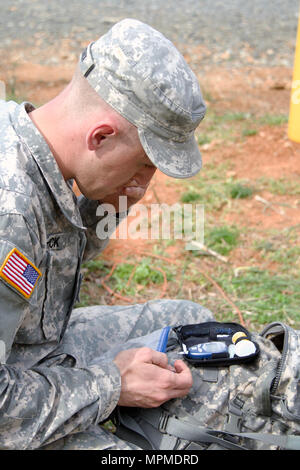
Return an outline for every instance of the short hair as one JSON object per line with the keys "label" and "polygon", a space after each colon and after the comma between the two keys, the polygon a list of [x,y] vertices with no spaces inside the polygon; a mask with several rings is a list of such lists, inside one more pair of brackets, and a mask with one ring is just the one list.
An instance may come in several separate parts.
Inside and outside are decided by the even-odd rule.
{"label": "short hair", "polygon": [[80,70],[79,65],[77,65],[70,84],[70,93],[69,97],[71,102],[71,106],[82,113],[89,112],[92,110],[96,110],[100,106],[108,106],[100,97],[97,93],[91,86],[86,79],[82,74]]}

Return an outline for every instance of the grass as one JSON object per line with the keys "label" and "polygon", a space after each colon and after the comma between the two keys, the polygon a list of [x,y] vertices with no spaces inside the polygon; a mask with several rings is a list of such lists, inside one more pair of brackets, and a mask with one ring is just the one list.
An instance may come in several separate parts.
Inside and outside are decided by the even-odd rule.
{"label": "grass", "polygon": [[230,165],[227,162],[217,166],[213,162],[207,165],[201,172],[201,178],[197,177],[194,177],[186,181],[175,181],[174,184],[178,184],[184,189],[181,195],[180,201],[184,203],[190,203],[197,202],[205,204],[206,211],[209,212],[217,210],[220,205],[223,201],[228,199],[228,187],[232,182],[231,178],[225,179],[219,176],[225,174],[230,169]]}
{"label": "grass", "polygon": [[242,132],[242,136],[252,136],[257,134],[259,132],[255,129],[243,129]]}
{"label": "grass", "polygon": [[247,198],[253,195],[254,190],[251,186],[244,184],[240,182],[235,182],[237,183],[233,183],[230,189],[230,195],[232,199],[242,199]]}
{"label": "grass", "polygon": [[[241,311],[250,329],[261,331],[261,326],[276,320],[285,322],[296,328],[300,327],[299,307],[300,303],[300,260],[299,227],[296,226],[285,230],[274,230],[258,232],[251,246],[250,236],[247,230],[241,230],[237,233],[233,229],[234,238],[227,228],[223,231],[229,235],[227,239],[229,253],[237,247],[247,247],[252,248],[257,257],[251,264],[244,266],[238,266],[230,263],[226,264],[215,261],[211,261],[212,266],[209,270],[211,276]],[[236,313],[228,302],[217,293],[213,286],[201,272],[203,268],[203,257],[196,256],[190,264],[190,272],[189,283],[197,286],[193,300],[202,303],[213,311],[219,321],[237,320]],[[219,235],[221,231],[213,230],[213,234],[217,233]]]}
{"label": "grass", "polygon": [[300,255],[299,234],[298,236],[299,227],[295,226],[280,232],[272,230],[267,238],[262,237],[254,242],[254,249],[258,251],[262,257],[264,259],[270,262],[274,262],[278,264],[278,269],[281,274],[289,274],[291,278],[298,279],[300,270]]}
{"label": "grass", "polygon": [[[140,291],[143,287],[147,287],[153,284],[161,284],[164,280],[163,274],[155,268],[155,265],[150,265],[150,259],[145,258],[139,264],[131,263],[122,263],[118,265],[111,277],[113,286],[116,291],[122,294],[134,295],[136,291],[136,286],[138,286]],[[172,275],[168,270],[166,274],[168,280],[172,280]]]}
{"label": "grass", "polygon": [[266,114],[264,115],[258,119],[258,123],[264,125],[276,126],[280,125],[285,124],[288,122],[288,116],[286,115],[274,115]]}
{"label": "grass", "polygon": [[274,115],[268,113],[261,116],[257,116],[248,112],[232,111],[221,114],[216,112],[213,108],[208,108],[205,118],[201,124],[201,132],[197,136],[199,145],[202,146],[210,143],[214,141],[221,143],[229,141],[238,141],[242,139],[256,135],[259,131],[260,127],[265,125],[272,126],[279,126],[288,122],[288,116],[284,114]]}
{"label": "grass", "polygon": [[5,100],[8,101],[14,101],[18,103],[21,103],[26,100],[25,96],[22,92],[22,89],[21,91],[17,89],[16,83],[16,79],[15,78],[11,78],[8,83],[5,84],[5,92],[6,90],[5,96]]}
{"label": "grass", "polygon": [[221,227],[213,227],[208,230],[206,234],[205,240],[205,244],[210,248],[222,255],[228,255],[233,248],[237,246],[238,242],[239,232],[236,227],[231,227],[223,226]]}
{"label": "grass", "polygon": [[191,190],[190,191],[184,192],[181,197],[181,202],[185,203],[189,203],[193,202],[198,201],[201,199],[201,194],[198,192]]}
{"label": "grass", "polygon": [[283,321],[288,322],[293,325],[299,325],[299,310],[300,300],[299,279],[291,279],[288,273],[284,274],[274,274],[264,270],[253,269],[245,272],[237,276],[229,275],[225,271],[218,279],[219,283],[244,314],[246,321],[251,316],[251,323],[259,326],[274,321]]}
{"label": "grass", "polygon": [[[162,271],[160,262],[154,262],[149,258],[144,258],[140,262],[132,261],[118,264],[112,273],[107,282],[113,291],[123,296],[131,296],[142,295],[145,288],[150,289],[158,285],[164,284],[164,271],[167,281],[172,281],[174,274],[170,266],[164,266]],[[82,269],[84,276],[84,281],[81,289],[80,302],[75,306],[83,307],[99,303],[99,298],[103,297],[103,290],[102,283],[111,271],[112,266],[111,263],[100,259],[93,261],[88,261],[82,265]]]}
{"label": "grass", "polygon": [[[144,258],[137,262],[133,257],[126,262],[119,264],[111,277],[107,282],[114,291],[133,298],[138,302],[158,298],[164,282],[163,276],[158,267],[167,274],[169,298],[186,298],[204,305],[214,312],[216,319],[220,321],[238,321],[236,312],[201,272],[204,268],[241,311],[248,327],[252,330],[260,331],[263,325],[277,320],[285,322],[296,328],[300,327],[299,309],[300,301],[300,250],[297,226],[283,231],[275,230],[258,232],[254,240],[246,229],[225,225],[206,227],[205,240],[206,245],[223,255],[230,256],[237,248],[246,246],[258,255],[259,262],[255,261],[253,265],[239,266],[233,263],[220,263],[217,259],[209,257],[198,251],[187,252],[174,266],[163,259],[168,241],[160,241],[153,248],[152,253],[163,258],[154,260],[149,257]],[[111,270],[111,263],[100,259],[84,264],[85,278],[82,289],[81,306],[93,305],[103,299],[103,289],[100,282]],[[92,286],[94,290],[86,290]]]}
{"label": "grass", "polygon": [[195,177],[185,182],[180,181],[173,184],[179,184],[183,189],[180,199],[182,203],[197,203],[205,205],[206,220],[210,222],[210,215],[215,211],[223,210],[224,214],[229,210],[235,210],[232,206],[231,200],[251,198],[258,191],[262,190],[264,186],[263,184],[254,185],[245,180],[239,180],[235,179],[231,176],[226,176],[228,172],[230,173],[231,166],[229,162],[218,164],[211,162],[204,167],[201,172],[201,177]]}
{"label": "grass", "polygon": [[258,187],[260,187],[274,194],[283,195],[289,194],[290,195],[300,195],[300,185],[297,179],[293,180],[285,178],[281,178],[275,179],[272,178],[260,177],[257,182]]}

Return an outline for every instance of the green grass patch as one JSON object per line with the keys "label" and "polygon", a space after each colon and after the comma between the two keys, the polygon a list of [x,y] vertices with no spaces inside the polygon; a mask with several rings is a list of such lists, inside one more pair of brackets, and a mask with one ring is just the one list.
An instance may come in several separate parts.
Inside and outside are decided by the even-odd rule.
{"label": "green grass patch", "polygon": [[258,130],[254,129],[245,129],[242,131],[242,135],[245,136],[253,136],[257,134],[258,132]]}
{"label": "green grass patch", "polygon": [[[136,266],[134,264],[124,263],[120,264],[115,270],[111,279],[115,281],[115,288],[118,290],[127,290],[126,286],[132,274],[132,285],[137,284],[146,286],[152,283],[157,284],[162,283],[164,279],[163,275],[160,271],[156,270],[154,266],[149,266],[150,260],[146,258],[141,263]],[[171,279],[170,273],[168,273],[167,278]]]}
{"label": "green grass patch", "polygon": [[198,138],[198,143],[200,146],[203,145],[207,144],[211,142],[211,138],[205,135],[199,135]]}
{"label": "green grass patch", "polygon": [[282,114],[278,115],[274,114],[274,115],[268,113],[260,116],[247,112],[236,111],[226,112],[221,114],[215,111],[213,107],[209,107],[204,120],[200,125],[199,129],[201,132],[198,136],[198,141],[199,145],[204,145],[216,140],[222,142],[239,140],[244,137],[254,136],[259,132],[259,128],[266,125],[273,126],[278,126],[288,123],[288,115]]}
{"label": "green grass patch", "polygon": [[245,319],[249,319],[251,323],[263,325],[273,321],[283,321],[298,325],[300,324],[299,313],[300,298],[299,279],[291,279],[289,275],[275,275],[266,271],[254,269],[245,272],[236,277],[223,275],[218,281],[227,293],[245,315]]}
{"label": "green grass patch", "polygon": [[269,261],[278,263],[278,272],[285,274],[289,274],[292,279],[299,279],[299,287],[300,285],[300,255],[299,236],[298,232],[300,227],[295,226],[295,227],[288,228],[281,232],[273,231],[270,233],[268,238],[262,238],[255,241],[253,245],[255,249],[259,251],[263,259]]}
{"label": "green grass patch", "polygon": [[[160,261],[152,262],[151,258],[145,258],[138,263],[133,259],[129,259],[128,262],[122,263],[116,266],[110,277],[105,280],[106,284],[114,291],[122,295],[135,297],[138,289],[139,293],[144,288],[151,287],[152,290],[156,285],[158,289],[164,281],[164,276],[159,267],[163,270],[166,276],[167,281],[172,281],[174,277],[174,273],[171,266],[161,265]],[[112,267],[106,260],[98,259],[94,261],[88,261],[82,265],[82,271],[84,276],[80,294],[80,302],[76,304],[76,307],[83,307],[103,303],[102,295],[107,295],[107,292],[103,290],[102,281],[110,272]]]}
{"label": "green grass patch", "polygon": [[231,177],[224,176],[231,167],[230,162],[226,162],[218,165],[213,163],[207,164],[199,174],[190,180],[185,182],[174,182],[186,188],[179,199],[183,203],[202,203],[205,207],[206,216],[228,203],[230,199],[239,199],[251,197],[256,190],[256,186],[250,185],[248,181],[244,180],[235,180]]}
{"label": "green grass patch", "polygon": [[237,182],[232,184],[231,188],[229,189],[230,195],[232,199],[239,199],[251,197],[253,195],[254,189],[251,187],[245,184],[239,183],[241,182]]}
{"label": "green grass patch", "polygon": [[288,123],[288,115],[274,115],[266,114],[261,117],[257,119],[258,124],[265,125],[275,126],[284,124]]}
{"label": "green grass patch", "polygon": [[20,104],[21,103],[25,101],[26,101],[26,99],[25,94],[16,89],[16,82],[15,78],[11,78],[7,84],[6,82],[6,95],[5,100],[8,101],[14,101]]}
{"label": "green grass patch", "polygon": [[222,255],[228,255],[232,249],[236,247],[238,243],[239,235],[239,230],[235,227],[230,227],[225,226],[221,227],[214,227],[207,230],[205,237],[205,244]]}
{"label": "green grass patch", "polygon": [[[217,283],[231,300],[240,310],[244,319],[247,323],[251,331],[260,331],[262,326],[274,321],[281,321],[291,325],[295,328],[300,328],[300,322],[299,309],[300,301],[299,278],[293,278],[287,273],[274,273],[259,267],[247,267],[246,269],[238,271],[230,267],[218,264],[210,275]],[[196,266],[192,273],[192,278],[195,284],[199,286],[198,292],[202,295],[195,296],[194,300],[211,310],[218,321],[233,321],[240,322],[236,311],[232,306],[201,273],[197,272]]]}
{"label": "green grass patch", "polygon": [[176,180],[173,184],[179,184],[184,190],[179,200],[183,203],[189,203],[198,202],[205,205],[205,211],[208,213],[218,209],[219,206],[229,197],[227,189],[228,185],[233,181],[230,179],[224,181],[224,174],[230,167],[230,163],[226,162],[218,165],[212,162],[204,166],[202,171],[197,175],[189,180],[183,181]]}
{"label": "green grass patch", "polygon": [[[145,258],[138,264],[133,261],[130,263],[122,263],[117,266],[112,275],[109,281],[110,287],[117,292],[122,294],[131,296],[135,295],[137,287],[141,288],[141,286],[148,287],[152,285],[161,285],[164,281],[164,277],[162,273],[159,269],[156,269],[156,264],[153,264],[149,258]],[[163,269],[166,275],[167,280],[169,281],[173,279],[173,274],[169,267],[164,266]]]}
{"label": "green grass patch", "polygon": [[204,120],[199,128],[201,130],[201,134],[198,135],[198,141],[199,145],[204,145],[214,140],[230,141],[234,141],[238,137],[238,133],[236,131],[236,126],[238,129],[241,125],[249,116],[247,113],[237,112],[227,112],[223,114],[219,114],[215,112],[212,108],[208,108],[207,112]]}
{"label": "green grass patch", "polygon": [[91,260],[86,262],[82,264],[83,271],[86,273],[102,273],[107,270],[108,272],[107,264],[104,260],[98,259],[94,260]]}
{"label": "green grass patch", "polygon": [[180,199],[182,203],[188,203],[198,201],[201,199],[201,194],[198,192],[196,192],[192,190],[183,193]]}
{"label": "green grass patch", "polygon": [[294,180],[288,179],[282,177],[277,179],[272,178],[260,177],[257,182],[259,189],[265,189],[273,194],[284,195],[288,194],[289,195],[300,195],[300,183],[298,179]]}

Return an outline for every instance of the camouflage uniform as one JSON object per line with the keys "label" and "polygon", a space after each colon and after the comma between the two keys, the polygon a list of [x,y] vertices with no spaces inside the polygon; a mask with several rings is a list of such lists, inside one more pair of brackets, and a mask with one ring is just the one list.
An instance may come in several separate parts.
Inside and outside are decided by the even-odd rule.
{"label": "camouflage uniform", "polygon": [[[97,425],[107,419],[118,403],[120,392],[120,374],[118,368],[105,353],[112,345],[124,342],[170,324],[186,323],[211,319],[211,313],[194,303],[183,301],[160,301],[125,307],[95,307],[73,310],[79,292],[81,279],[80,268],[82,261],[98,256],[108,242],[108,237],[101,241],[96,234],[96,225],[100,219],[95,213],[99,203],[81,196],[77,198],[71,188],[72,182],[65,181],[46,142],[27,114],[35,108],[29,103],[0,102],[0,126],[1,132],[0,155],[0,292],[1,299],[0,318],[0,339],[2,347],[0,393],[0,449],[70,448],[131,448]],[[185,160],[184,168],[174,161],[170,167],[174,176],[179,170],[187,176],[199,169],[199,164]],[[191,141],[191,129],[185,128],[189,136]]]}

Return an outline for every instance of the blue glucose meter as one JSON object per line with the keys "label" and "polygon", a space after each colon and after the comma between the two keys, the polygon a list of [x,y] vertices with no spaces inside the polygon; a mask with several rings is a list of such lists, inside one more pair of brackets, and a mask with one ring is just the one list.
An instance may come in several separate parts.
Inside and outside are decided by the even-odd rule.
{"label": "blue glucose meter", "polygon": [[229,357],[228,348],[225,342],[221,342],[217,341],[219,342],[214,342],[200,343],[192,346],[188,348],[183,343],[183,353],[188,357],[194,359],[203,359],[217,357]]}

